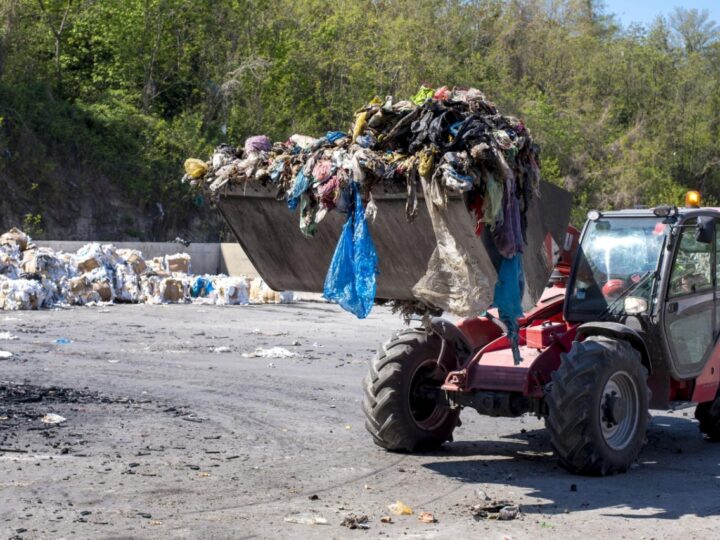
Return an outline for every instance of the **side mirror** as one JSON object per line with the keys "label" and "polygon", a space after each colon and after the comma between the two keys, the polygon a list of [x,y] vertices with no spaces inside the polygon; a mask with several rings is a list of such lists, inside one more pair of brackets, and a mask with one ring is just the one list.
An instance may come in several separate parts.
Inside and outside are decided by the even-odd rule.
{"label": "side mirror", "polygon": [[707,216],[702,216],[698,218],[696,227],[695,240],[701,243],[709,244],[713,241],[715,225],[715,221],[713,217]]}

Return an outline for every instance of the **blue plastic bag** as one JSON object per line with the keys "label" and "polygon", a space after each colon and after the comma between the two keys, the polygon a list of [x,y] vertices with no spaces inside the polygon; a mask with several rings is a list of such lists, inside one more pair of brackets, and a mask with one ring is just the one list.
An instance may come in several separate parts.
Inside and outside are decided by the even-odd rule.
{"label": "blue plastic bag", "polygon": [[333,143],[338,140],[344,138],[348,136],[346,133],[338,131],[328,131],[325,137],[325,138],[329,143]]}
{"label": "blue plastic bag", "polygon": [[214,291],[214,288],[211,281],[209,279],[202,276],[198,276],[191,287],[190,292],[192,298],[204,297]]}
{"label": "blue plastic bag", "polygon": [[521,254],[517,254],[510,258],[503,258],[501,263],[497,281],[495,285],[493,305],[498,309],[500,320],[508,327],[508,337],[511,341],[515,363],[519,363],[518,334],[519,327],[517,319],[523,316],[522,301],[524,286],[524,278]]}
{"label": "blue plastic bag", "polygon": [[297,174],[293,185],[287,196],[287,205],[290,210],[295,210],[299,204],[301,195],[308,189],[309,183],[309,178],[304,173],[302,169]]}
{"label": "blue plastic bag", "polygon": [[353,182],[352,187],[354,205],[346,220],[325,280],[323,296],[327,299],[337,303],[344,309],[363,319],[370,313],[375,298],[376,290],[377,254],[369,230],[357,185]]}

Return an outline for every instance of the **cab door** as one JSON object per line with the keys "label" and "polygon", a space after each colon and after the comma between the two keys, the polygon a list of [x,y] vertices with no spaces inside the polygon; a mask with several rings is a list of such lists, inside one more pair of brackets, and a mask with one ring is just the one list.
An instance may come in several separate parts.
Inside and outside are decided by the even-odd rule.
{"label": "cab door", "polygon": [[697,218],[690,218],[683,223],[676,246],[668,279],[663,321],[666,341],[676,375],[681,378],[689,378],[699,375],[713,348],[717,335],[715,300],[716,266],[716,244],[713,226],[712,242],[701,242],[696,239]]}

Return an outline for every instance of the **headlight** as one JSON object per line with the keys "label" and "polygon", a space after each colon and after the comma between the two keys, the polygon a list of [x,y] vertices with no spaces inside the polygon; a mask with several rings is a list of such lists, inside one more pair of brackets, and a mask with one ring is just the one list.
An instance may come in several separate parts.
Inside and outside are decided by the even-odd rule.
{"label": "headlight", "polygon": [[641,297],[629,296],[624,299],[624,312],[629,315],[634,315],[642,313],[647,311],[648,307],[647,300]]}

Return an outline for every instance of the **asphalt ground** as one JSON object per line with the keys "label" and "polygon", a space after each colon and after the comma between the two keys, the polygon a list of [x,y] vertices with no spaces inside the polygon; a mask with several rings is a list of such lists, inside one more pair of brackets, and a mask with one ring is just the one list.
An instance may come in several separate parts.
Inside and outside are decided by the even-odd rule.
{"label": "asphalt ground", "polygon": [[[628,474],[602,478],[571,476],[555,463],[542,421],[533,418],[493,419],[465,410],[454,440],[440,451],[415,455],[389,453],[375,447],[363,426],[361,383],[369,357],[403,322],[380,306],[363,322],[331,305],[317,303],[260,306],[122,305],[29,312],[0,312],[0,337],[5,331],[19,339],[0,341],[0,349],[13,355],[0,361],[0,538],[464,538],[511,539],[574,538],[720,538],[720,446],[702,440],[691,409],[673,412],[653,411],[646,448]],[[485,497],[519,505],[521,511],[513,521],[476,518],[472,506],[485,503]],[[296,355],[285,358],[243,357],[259,348],[281,347]],[[413,515],[392,517],[393,524],[380,522],[397,500],[413,508]],[[349,515],[368,516],[368,530],[350,529],[340,524]],[[59,424],[46,424],[40,419],[51,412],[67,419]],[[420,512],[431,512],[437,523],[425,523],[418,519]]]}

